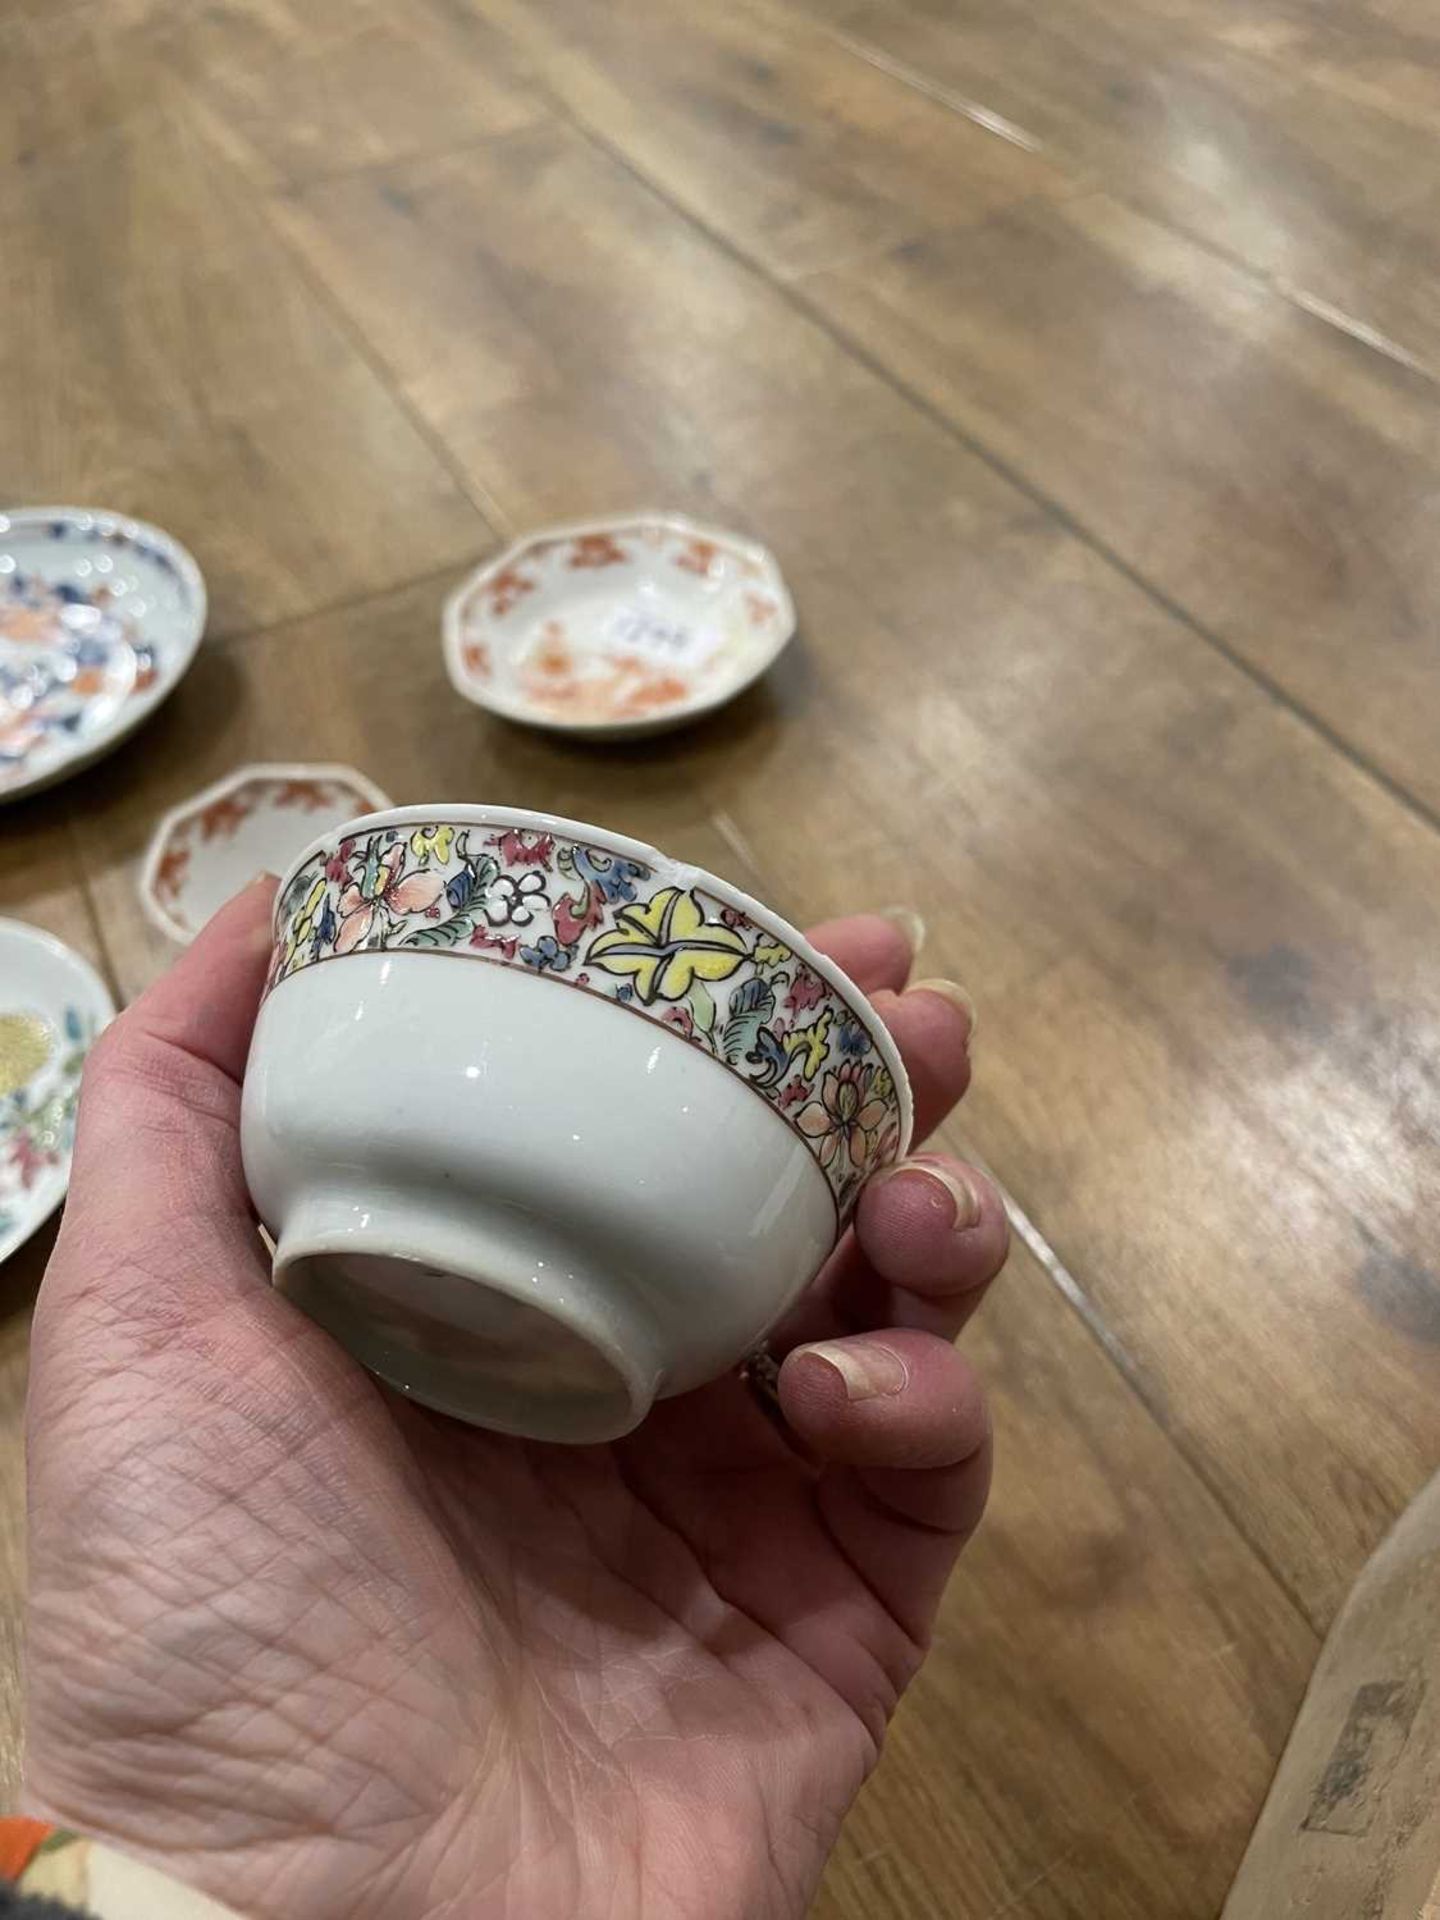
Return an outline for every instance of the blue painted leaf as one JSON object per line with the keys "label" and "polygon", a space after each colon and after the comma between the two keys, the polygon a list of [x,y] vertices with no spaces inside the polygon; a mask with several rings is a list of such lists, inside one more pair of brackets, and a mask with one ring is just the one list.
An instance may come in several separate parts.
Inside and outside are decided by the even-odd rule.
{"label": "blue painted leaf", "polygon": [[868,1037],[865,1030],[857,1020],[844,1023],[838,1030],[836,1036],[841,1054],[847,1056],[857,1056],[865,1052],[868,1042]]}
{"label": "blue painted leaf", "polygon": [[620,902],[633,902],[636,897],[636,881],[646,879],[649,871],[645,866],[617,856],[612,862],[609,871],[601,876],[601,886],[607,900],[613,904]]}
{"label": "blue painted leaf", "polygon": [[539,971],[551,970],[557,973],[567,971],[573,962],[574,949],[562,947],[552,934],[546,934],[534,946],[520,945],[519,952],[523,963]]}
{"label": "blue painted leaf", "polygon": [[758,1069],[752,1077],[755,1084],[763,1088],[777,1085],[788,1064],[788,1056],[774,1032],[767,1026],[761,1026],[755,1037],[755,1045],[745,1056],[746,1061]]}
{"label": "blue painted leaf", "polygon": [[750,1054],[761,1028],[773,1015],[775,1008],[775,993],[770,983],[758,976],[744,981],[731,997],[729,1013],[720,1034],[722,1054],[728,1063],[735,1064]]}

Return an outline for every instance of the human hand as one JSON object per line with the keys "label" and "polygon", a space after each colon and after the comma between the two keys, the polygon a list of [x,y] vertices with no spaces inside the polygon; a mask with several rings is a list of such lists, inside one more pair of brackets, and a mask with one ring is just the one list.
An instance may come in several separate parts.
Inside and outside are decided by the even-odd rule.
{"label": "human hand", "polygon": [[[70,1200],[36,1310],[29,1417],[30,1528],[28,1810],[111,1840],[260,1920],[475,1920],[487,1914],[724,1920],[804,1913],[847,1807],[876,1758],[887,1717],[917,1667],[953,1557],[980,1517],[989,1478],[989,1429],[978,1384],[951,1342],[1005,1257],[1005,1214],[983,1175],[935,1157],[872,1183],[839,1250],[774,1340],[785,1432],[736,1376],[658,1406],[638,1431],[612,1447],[546,1447],[462,1427],[385,1390],[272,1288],[239,1164],[240,1081],[268,955],[271,883],[258,883],[225,907],[182,959],[102,1036],[85,1074]],[[906,1057],[923,1137],[961,1096],[968,1079],[969,1018],[956,998],[905,985],[911,956],[888,920],[860,915],[811,935],[873,997]]]}

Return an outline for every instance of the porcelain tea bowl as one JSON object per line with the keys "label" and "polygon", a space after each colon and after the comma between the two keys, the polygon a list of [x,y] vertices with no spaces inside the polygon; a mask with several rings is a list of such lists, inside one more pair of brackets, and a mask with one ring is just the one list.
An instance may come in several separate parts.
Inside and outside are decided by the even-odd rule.
{"label": "porcelain tea bowl", "polygon": [[657,1398],[687,1391],[742,1361],[817,1273],[844,1228],[864,1180],[905,1153],[912,1128],[910,1092],[896,1046],[859,990],[785,921],[726,882],[598,827],[497,807],[434,804],[368,815],[318,838],[287,872],[276,897],[274,954],[245,1079],[241,1145],[251,1194],[275,1245],[275,1284],[374,1372],[413,1398],[475,1424],[539,1439],[597,1443],[631,1431]]}

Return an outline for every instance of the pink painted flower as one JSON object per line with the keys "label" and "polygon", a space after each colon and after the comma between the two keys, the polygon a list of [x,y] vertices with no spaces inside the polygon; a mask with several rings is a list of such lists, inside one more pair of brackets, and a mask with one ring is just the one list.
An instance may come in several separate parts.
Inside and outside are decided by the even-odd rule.
{"label": "pink painted flower", "polygon": [[433,912],[444,892],[442,875],[418,871],[401,872],[405,848],[398,841],[381,856],[368,898],[362,891],[363,883],[346,886],[339,899],[340,926],[335,943],[335,953],[346,954],[368,938],[381,912],[401,916]]}
{"label": "pink painted flower", "polygon": [[326,863],[324,871],[327,879],[342,884],[349,878],[348,863],[354,851],[354,838],[347,838],[342,840],[337,851]]}
{"label": "pink painted flower", "polygon": [[554,926],[558,938],[562,946],[573,946],[585,932],[602,924],[605,916],[605,904],[603,892],[599,884],[593,882],[588,885],[584,894],[578,899],[562,894],[553,909]]}
{"label": "pink painted flower", "polygon": [[503,865],[510,866],[539,865],[548,869],[551,865],[555,838],[550,834],[520,829],[509,829],[491,837],[487,844],[497,848]]}
{"label": "pink painted flower", "polygon": [[872,1159],[875,1132],[885,1121],[889,1112],[885,1102],[869,1096],[875,1068],[855,1062],[848,1062],[824,1074],[818,1099],[812,1101],[799,1113],[796,1123],[801,1133],[817,1144],[817,1156],[822,1169],[829,1169],[838,1156],[847,1155],[851,1166],[862,1171]]}
{"label": "pink painted flower", "polygon": [[676,1028],[687,1038],[692,1038],[695,1030],[693,1017],[687,1008],[677,1005],[669,1006],[662,1016],[662,1024],[669,1024]]}
{"label": "pink painted flower", "polygon": [[787,1111],[793,1106],[806,1099],[810,1090],[805,1081],[797,1075],[793,1077],[779,1094],[777,1104],[782,1112]]}
{"label": "pink painted flower", "polygon": [[519,938],[508,938],[492,934],[487,928],[479,928],[471,936],[469,942],[470,948],[498,951],[506,962],[513,961],[519,945]]}
{"label": "pink painted flower", "polygon": [[883,1167],[897,1156],[900,1142],[900,1127],[897,1119],[892,1116],[888,1120],[884,1129],[874,1144],[874,1153],[870,1163],[875,1168]]}
{"label": "pink painted flower", "polygon": [[790,1010],[802,1012],[821,1003],[824,997],[824,986],[820,979],[811,969],[801,965],[797,967],[794,981],[786,995],[784,1004]]}
{"label": "pink painted flower", "polygon": [[18,1173],[21,1187],[28,1192],[41,1172],[58,1161],[58,1155],[52,1152],[48,1154],[38,1147],[29,1131],[23,1128],[13,1138],[10,1147],[10,1163]]}

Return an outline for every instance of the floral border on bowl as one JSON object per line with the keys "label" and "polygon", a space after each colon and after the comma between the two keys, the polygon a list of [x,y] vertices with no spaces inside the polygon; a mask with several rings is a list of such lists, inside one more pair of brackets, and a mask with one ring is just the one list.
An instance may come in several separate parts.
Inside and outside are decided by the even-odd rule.
{"label": "floral border on bowl", "polygon": [[304,861],[277,902],[277,936],[266,992],[311,965],[362,951],[444,952],[524,969],[596,995],[657,1021],[737,1074],[804,1138],[844,1215],[865,1179],[898,1155],[903,1129],[901,1100],[884,1058],[865,1023],[838,989],[768,929],[700,887],[674,884],[645,863],[555,832],[440,822],[375,828],[349,835]]}

